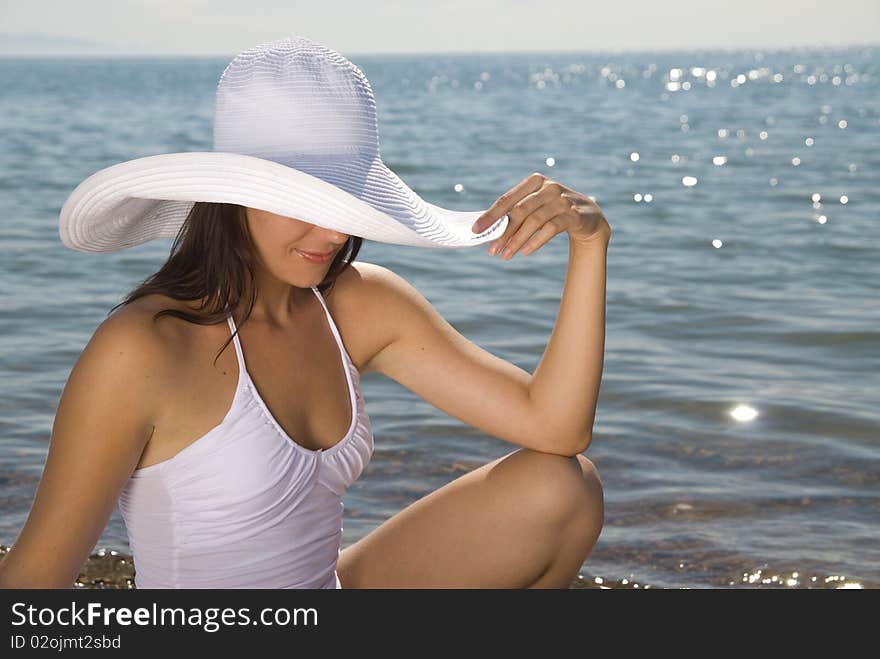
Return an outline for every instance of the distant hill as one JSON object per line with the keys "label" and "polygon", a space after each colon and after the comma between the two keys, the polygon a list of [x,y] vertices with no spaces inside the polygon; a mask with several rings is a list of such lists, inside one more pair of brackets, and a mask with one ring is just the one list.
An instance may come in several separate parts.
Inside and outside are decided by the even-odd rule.
{"label": "distant hill", "polygon": [[8,33],[0,33],[0,57],[21,56],[74,56],[97,55],[142,55],[158,54],[154,51],[139,44],[115,44],[73,37],[54,35],[42,33]]}

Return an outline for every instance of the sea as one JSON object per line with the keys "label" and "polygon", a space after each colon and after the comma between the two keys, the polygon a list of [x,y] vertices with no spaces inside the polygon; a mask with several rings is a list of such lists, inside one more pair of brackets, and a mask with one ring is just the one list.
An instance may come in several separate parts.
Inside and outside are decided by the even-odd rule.
{"label": "sea", "polygon": [[[595,199],[613,228],[607,252],[605,365],[591,443],[585,454],[597,467],[604,486],[605,525],[580,574],[585,583],[627,588],[880,588],[880,44],[840,48],[364,56],[346,55],[366,73],[376,98],[382,160],[425,200],[455,210],[482,210],[535,171]],[[44,465],[59,397],[72,367],[97,327],[127,292],[159,268],[169,254],[170,238],[111,253],[86,253],[64,248],[58,233],[59,209],[80,180],[107,166],[146,155],[211,150],[214,92],[229,57],[153,57],[6,58],[0,67],[0,545],[12,546],[27,519]],[[534,254],[503,261],[478,248],[433,250],[365,241],[357,259],[385,265],[411,282],[458,331],[485,350],[533,373],[556,322],[569,254],[566,235],[558,235]],[[344,496],[343,547],[349,546],[410,503],[478,466],[519,448],[450,417],[387,377],[368,372],[361,384],[376,441],[372,461]],[[130,552],[125,526],[115,508],[94,551]]]}

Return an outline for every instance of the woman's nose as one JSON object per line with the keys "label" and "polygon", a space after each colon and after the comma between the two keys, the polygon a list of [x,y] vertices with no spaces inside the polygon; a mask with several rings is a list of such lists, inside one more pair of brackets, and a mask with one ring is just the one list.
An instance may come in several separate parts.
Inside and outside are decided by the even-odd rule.
{"label": "woman's nose", "polygon": [[324,229],[319,227],[319,230],[323,231],[327,234],[328,239],[335,243],[339,244],[343,243],[348,239],[349,235],[336,230],[330,229]]}

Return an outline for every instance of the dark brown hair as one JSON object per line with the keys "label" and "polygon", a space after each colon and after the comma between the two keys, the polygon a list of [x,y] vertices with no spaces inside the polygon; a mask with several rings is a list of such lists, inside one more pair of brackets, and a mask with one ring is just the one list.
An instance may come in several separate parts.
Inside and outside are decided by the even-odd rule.
{"label": "dark brown hair", "polygon": [[[257,293],[253,286],[256,251],[248,226],[245,206],[235,204],[208,202],[195,202],[183,223],[172,245],[169,257],[160,269],[142,282],[108,313],[141,297],[157,293],[182,301],[202,301],[199,307],[200,313],[190,313],[176,309],[163,309],[154,314],[153,321],[164,315],[171,315],[192,323],[207,325],[220,324],[243,300],[246,308],[241,324],[250,317]],[[325,277],[317,287],[322,294],[331,289],[337,277],[355,260],[364,240],[360,237],[351,236],[333,260]],[[217,354],[216,360],[232,339],[231,335]]]}

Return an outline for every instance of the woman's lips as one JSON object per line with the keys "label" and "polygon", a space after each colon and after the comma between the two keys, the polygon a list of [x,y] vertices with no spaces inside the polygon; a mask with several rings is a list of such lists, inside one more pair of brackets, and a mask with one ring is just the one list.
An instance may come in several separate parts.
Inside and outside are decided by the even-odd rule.
{"label": "woman's lips", "polygon": [[307,252],[295,248],[297,252],[304,258],[312,262],[319,263],[325,263],[330,261],[335,253],[335,251],[328,252],[323,254],[317,253]]}

